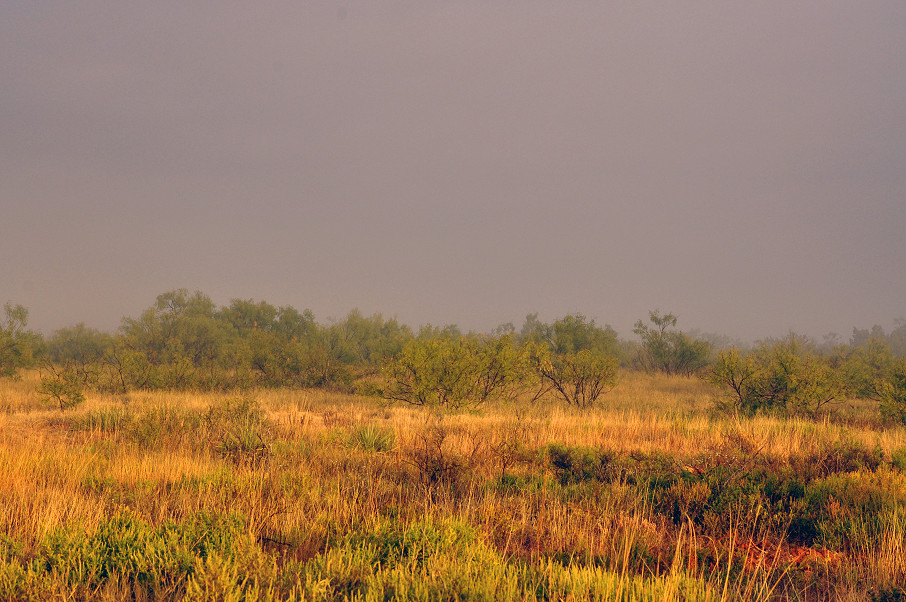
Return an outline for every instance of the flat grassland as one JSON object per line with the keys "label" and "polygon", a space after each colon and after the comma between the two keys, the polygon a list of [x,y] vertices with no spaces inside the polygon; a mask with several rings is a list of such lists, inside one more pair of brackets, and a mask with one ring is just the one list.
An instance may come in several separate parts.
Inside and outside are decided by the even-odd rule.
{"label": "flat grassland", "polygon": [[550,400],[489,404],[475,411],[442,415],[423,408],[387,405],[376,399],[320,391],[264,390],[234,394],[132,393],[120,396],[93,395],[76,410],[53,410],[34,393],[36,374],[0,383],[0,600],[368,600],[419,599],[685,600],[790,599],[903,600],[906,592],[906,429],[876,422],[872,409],[847,404],[836,420],[716,416],[709,411],[715,391],[698,379],[627,372],[595,410],[579,411]]}

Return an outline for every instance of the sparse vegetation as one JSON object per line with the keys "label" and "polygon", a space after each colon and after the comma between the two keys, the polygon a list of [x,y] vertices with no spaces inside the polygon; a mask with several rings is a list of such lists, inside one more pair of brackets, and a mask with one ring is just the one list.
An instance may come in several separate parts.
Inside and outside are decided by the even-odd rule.
{"label": "sparse vegetation", "polygon": [[[490,335],[463,334],[453,327],[422,329],[416,336],[393,322],[352,312],[344,322],[319,327],[308,314],[243,300],[217,310],[204,296],[174,292],[111,338],[78,326],[43,343],[16,320],[19,364],[0,383],[0,599],[21,600],[373,600],[406,599],[745,600],[802,599],[894,600],[906,596],[906,431],[903,418],[904,362],[880,336],[823,352],[799,337],[762,343],[752,350],[725,349],[703,379],[683,369],[634,370],[615,333],[575,314],[547,326],[530,315],[518,335],[512,326]],[[660,334],[673,333],[673,316],[655,313]]]}
{"label": "sparse vegetation", "polygon": [[[549,397],[488,400],[481,412],[435,414],[434,409],[316,390],[258,389],[240,397],[217,393],[91,394],[79,408],[45,410],[13,401],[0,429],[0,599],[53,599],[61,591],[74,600],[317,599],[457,598],[500,599],[833,599],[845,591],[851,600],[870,600],[897,594],[906,582],[906,476],[903,471],[906,429],[867,421],[856,427],[808,418],[765,415],[714,417],[708,412],[712,391],[695,378],[629,372],[610,392],[608,404],[580,410]],[[17,394],[18,382],[2,382],[5,396]]]}

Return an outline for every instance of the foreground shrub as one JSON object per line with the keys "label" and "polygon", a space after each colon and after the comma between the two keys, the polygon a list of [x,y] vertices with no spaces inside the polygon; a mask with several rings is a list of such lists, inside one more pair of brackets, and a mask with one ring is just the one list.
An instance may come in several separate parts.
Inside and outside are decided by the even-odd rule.
{"label": "foreground shrub", "polygon": [[392,429],[375,425],[358,425],[350,432],[349,439],[350,446],[359,448],[365,451],[374,452],[385,452],[389,451],[394,447],[396,439],[395,433]]}
{"label": "foreground shrub", "polygon": [[[96,598],[103,591],[129,592],[129,599],[182,599],[188,585],[196,570],[196,560],[203,560],[214,555],[230,558],[256,552],[255,543],[248,537],[242,517],[207,514],[199,514],[184,522],[167,522],[155,527],[129,513],[122,513],[101,521],[95,529],[87,531],[74,526],[58,529],[47,536],[31,560],[14,551],[5,553],[0,571],[0,598],[5,600],[20,599],[36,599],[62,589],[69,591],[72,599],[85,600]],[[246,577],[239,576],[232,589],[237,590]]]}
{"label": "foreground shrub", "polygon": [[351,533],[306,565],[303,580],[306,598],[321,600],[357,599],[368,600],[661,600],[677,596],[686,600],[713,599],[715,593],[707,584],[680,574],[666,578],[643,578],[628,574],[618,574],[599,566],[550,559],[532,563],[507,559],[486,543],[474,527],[457,519],[435,520],[404,524],[392,520],[379,524],[371,531]]}
{"label": "foreground shrub", "polygon": [[599,450],[588,448],[569,447],[558,444],[552,444],[547,447],[548,462],[551,468],[561,485],[589,481],[612,482],[621,476],[622,470],[617,460],[617,453],[611,450]]}
{"label": "foreground shrub", "polygon": [[159,449],[163,447],[175,447],[185,443],[193,447],[200,447],[204,442],[202,431],[203,417],[201,413],[197,411],[167,404],[150,406],[126,425],[126,438],[142,449]]}
{"label": "foreground shrub", "polygon": [[[428,495],[445,494],[456,496],[462,494],[469,484],[468,479],[477,457],[483,446],[483,442],[462,429],[446,425],[441,420],[427,425],[418,431],[414,439],[404,450],[404,457],[408,464],[416,470],[416,478]],[[467,439],[471,445],[465,450],[459,445],[457,439],[461,437]]]}

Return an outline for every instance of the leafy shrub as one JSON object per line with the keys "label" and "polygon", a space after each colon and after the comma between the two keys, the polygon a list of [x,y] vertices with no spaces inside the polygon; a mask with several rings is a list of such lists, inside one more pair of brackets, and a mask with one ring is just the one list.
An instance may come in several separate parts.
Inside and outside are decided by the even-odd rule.
{"label": "leafy shrub", "polygon": [[893,353],[885,340],[877,337],[869,337],[856,348],[845,348],[840,351],[836,363],[850,393],[855,396],[862,398],[879,399],[879,386],[886,378],[895,360]]}
{"label": "leafy shrub", "polygon": [[[458,495],[468,483],[467,479],[474,466],[478,452],[482,449],[483,441],[462,429],[453,428],[438,421],[427,425],[418,432],[413,442],[404,449],[406,462],[416,469],[418,481],[432,494],[436,491],[445,491]],[[457,445],[453,435],[464,436],[471,444],[471,448],[464,450]]]}
{"label": "leafy shrub", "polygon": [[171,405],[155,405],[147,409],[127,425],[126,437],[140,447],[146,449],[158,448],[168,446],[177,446],[186,441],[194,447],[202,443],[202,415],[196,411]]}
{"label": "leafy shrub", "polygon": [[901,447],[891,452],[891,464],[906,474],[906,447]]}
{"label": "leafy shrub", "polygon": [[769,345],[763,345],[752,354],[743,356],[737,349],[721,352],[708,377],[710,382],[726,392],[727,400],[717,407],[751,415],[760,411],[777,411],[785,413],[815,416],[822,407],[843,395],[844,389],[838,374],[830,367],[826,359],[810,352],[801,340],[792,335],[785,340]]}
{"label": "leafy shrub", "polygon": [[860,346],[850,351],[840,362],[840,370],[850,391],[857,396],[878,401],[882,415],[889,419],[906,425],[906,358],[895,357],[887,341],[875,337],[871,337]]}
{"label": "leafy shrub", "polygon": [[638,362],[645,370],[655,370],[670,374],[693,375],[707,366],[712,346],[707,341],[695,339],[676,329],[677,316],[669,313],[662,316],[659,310],[649,311],[649,318],[655,328],[648,327],[641,319],[636,322],[633,332],[642,339],[642,346],[639,352]]}
{"label": "leafy shrub", "polygon": [[4,318],[0,320],[0,377],[7,376],[11,377],[16,376],[19,369],[33,365],[36,348],[40,341],[39,335],[27,329],[28,311],[24,306],[12,304],[8,302],[4,304]]}
{"label": "leafy shrub", "polygon": [[38,393],[46,399],[58,404],[61,410],[69,409],[78,406],[86,400],[85,395],[86,383],[82,376],[72,366],[65,366],[60,369],[48,363],[46,367],[49,373],[41,377]]}
{"label": "leafy shrub", "polygon": [[524,354],[517,350],[510,336],[484,339],[475,336],[437,337],[413,339],[383,369],[384,385],[380,391],[384,398],[416,405],[454,409],[477,406],[490,399],[514,397],[524,389],[528,371]]}
{"label": "leafy shrub", "polygon": [[517,417],[517,419],[504,424],[500,430],[498,439],[489,444],[489,448],[496,460],[501,464],[501,479],[505,481],[507,470],[512,466],[518,463],[529,463],[537,460],[537,453],[529,447],[529,438],[536,434],[536,425],[523,421],[521,417]]}
{"label": "leafy shrub", "polygon": [[424,520],[408,525],[390,519],[378,525],[373,531],[349,533],[335,546],[310,561],[304,568],[305,583],[318,584],[319,591],[309,593],[309,598],[334,599],[389,599],[462,600],[495,599],[495,581],[489,575],[500,571],[506,564],[500,555],[483,543],[473,527],[454,518],[441,521]]}
{"label": "leafy shrub", "polygon": [[550,354],[538,346],[529,347],[531,360],[540,377],[541,388],[536,397],[551,391],[569,404],[582,409],[593,407],[600,396],[612,389],[616,383],[619,362],[616,357],[587,349],[572,353]]}
{"label": "leafy shrub", "polygon": [[890,419],[902,424],[906,424],[906,359],[900,358],[893,363],[885,379],[878,384],[877,389],[881,404],[880,409],[883,415]]}
{"label": "leafy shrub", "polygon": [[463,549],[477,544],[480,539],[475,529],[466,523],[452,519],[440,522],[421,521],[408,525],[401,524],[393,520],[384,522],[374,531],[362,534],[352,534],[346,541],[355,547],[362,547],[373,550],[372,565],[387,567],[405,563],[414,568],[423,568],[434,558],[442,554],[461,553]]}
{"label": "leafy shrub", "polygon": [[675,524],[679,524],[688,519],[700,523],[703,516],[711,501],[713,491],[708,483],[703,481],[692,482],[680,480],[673,483],[663,491],[662,495],[657,499],[657,509],[671,517]]}
{"label": "leafy shrub", "polygon": [[831,475],[854,472],[861,470],[874,471],[879,467],[883,460],[883,451],[879,448],[869,449],[854,441],[838,441],[826,443],[816,450],[794,459],[797,463],[801,473],[813,479],[826,477]]}
{"label": "leafy shrub", "polygon": [[[0,580],[0,596],[4,599],[33,599],[49,597],[54,590],[65,590],[71,599],[94,599],[102,592],[118,591],[132,599],[182,599],[199,561],[211,557],[237,558],[240,554],[259,554],[255,542],[248,537],[243,518],[235,515],[198,514],[182,522],[166,522],[155,528],[130,513],[121,513],[102,520],[94,529],[88,531],[75,526],[58,528],[46,536],[35,553],[26,558],[12,546],[6,546]],[[238,575],[232,589],[241,593],[248,576]]]}
{"label": "leafy shrub", "polygon": [[815,481],[808,488],[805,500],[807,507],[803,512],[814,519],[816,530],[815,542],[829,548],[856,551],[862,550],[868,541],[880,541],[889,535],[891,527],[902,520],[900,508],[906,503],[906,477],[895,471],[880,470],[875,472],[863,471],[832,475]]}

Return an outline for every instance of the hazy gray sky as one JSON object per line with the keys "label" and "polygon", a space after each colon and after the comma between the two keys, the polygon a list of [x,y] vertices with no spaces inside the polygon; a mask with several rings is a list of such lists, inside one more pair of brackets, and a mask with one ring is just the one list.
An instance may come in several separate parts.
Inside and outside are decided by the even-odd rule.
{"label": "hazy gray sky", "polygon": [[455,323],[466,329],[486,330],[536,311],[545,321],[578,311],[631,337],[632,323],[657,307],[679,314],[681,326],[749,338],[781,335],[790,329],[817,335],[880,323],[889,328],[906,307],[906,2],[891,1],[458,2],[39,2],[6,0],[0,4],[0,299],[29,307],[32,326],[46,331],[80,322],[113,331],[124,315],[136,316],[162,292],[181,287],[206,292],[218,305],[240,297],[311,309],[321,322],[359,307],[412,325]]}

